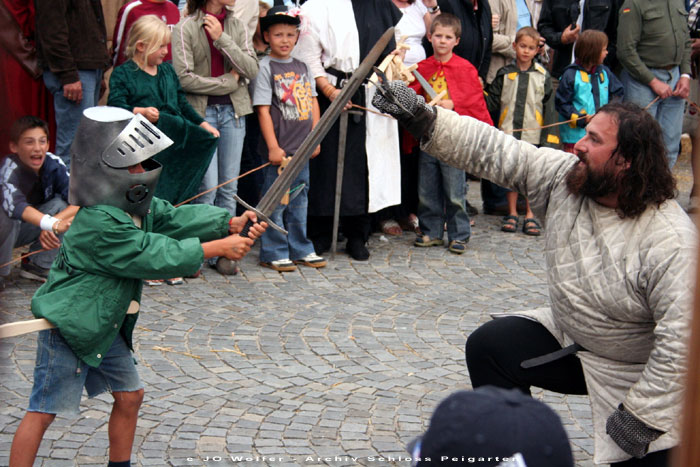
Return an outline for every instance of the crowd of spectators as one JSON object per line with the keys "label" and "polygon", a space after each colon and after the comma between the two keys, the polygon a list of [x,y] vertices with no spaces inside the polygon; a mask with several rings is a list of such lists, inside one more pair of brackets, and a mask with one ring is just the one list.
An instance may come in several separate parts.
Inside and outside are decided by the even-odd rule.
{"label": "crowd of spectators", "polygon": [[[259,21],[275,3],[301,19],[291,55],[308,66],[321,115],[383,31],[395,25],[395,38],[381,56],[398,53],[406,67],[435,57],[430,24],[442,14],[454,15],[460,24],[453,51],[476,70],[481,104],[487,103],[493,124],[525,141],[572,149],[596,110],[607,102],[624,98],[645,108],[661,123],[670,167],[674,164],[678,151],[684,104],[691,86],[691,64],[700,45],[697,28],[698,2],[617,0],[244,0],[16,1],[2,1],[0,19],[12,33],[3,36],[2,94],[6,102],[1,143],[9,150],[9,126],[26,114],[43,119],[51,151],[70,169],[70,146],[83,109],[103,103],[143,114],[177,142],[157,158],[164,168],[157,195],[175,204],[207,190],[197,201],[221,206],[236,214],[235,193],[254,205],[263,194],[264,176],[262,171],[242,180],[239,191],[235,177],[270,160],[254,106],[254,92],[260,61],[270,50],[260,31]],[[470,224],[458,233],[450,231],[450,195],[419,203],[420,176],[428,177],[417,143],[390,119],[369,111],[373,89],[364,85],[351,100],[353,108],[343,129],[337,121],[320,146],[320,155],[310,161],[304,233],[319,256],[331,247],[336,190],[341,188],[339,234],[346,242],[346,252],[356,260],[368,260],[367,240],[372,230],[396,237],[407,231],[417,234],[416,245],[441,244],[445,230],[449,241],[469,242]],[[504,215],[502,231],[518,232],[519,214],[525,214],[522,232],[538,236],[542,228],[523,197],[482,179],[483,213]],[[11,183],[21,158],[2,164],[3,197],[18,197],[23,191]],[[136,38],[132,33],[134,24],[146,15],[164,23],[158,36]],[[479,212],[464,199],[469,184],[457,184],[452,196],[464,201],[466,220]],[[518,42],[536,41],[532,58],[518,59]],[[213,257],[209,264],[225,274],[235,274],[237,266]],[[443,63],[436,67],[421,68],[432,86],[444,73]],[[47,193],[40,172],[24,189]],[[426,217],[419,223],[420,211],[436,213],[439,225],[428,228]],[[339,155],[345,155],[343,177],[339,187],[336,178]],[[3,201],[6,217],[23,221],[22,213],[8,211],[8,199]],[[460,94],[463,83],[447,85],[449,95]],[[536,128],[557,120],[562,125],[541,132]],[[50,200],[41,195],[29,204],[37,206]],[[515,37],[524,27],[536,32],[521,36]],[[346,143],[343,151],[337,146],[342,132]],[[515,93],[529,88],[528,98]],[[154,69],[149,53],[159,62]],[[292,79],[289,92],[299,87]],[[266,258],[265,263],[289,258]]]}

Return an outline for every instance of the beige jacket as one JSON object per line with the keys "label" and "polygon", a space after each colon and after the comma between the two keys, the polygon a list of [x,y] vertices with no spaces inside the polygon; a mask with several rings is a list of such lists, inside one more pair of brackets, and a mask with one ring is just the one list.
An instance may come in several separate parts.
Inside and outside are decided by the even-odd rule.
{"label": "beige jacket", "polygon": [[697,237],[694,225],[675,200],[650,207],[637,219],[620,219],[614,210],[600,205],[590,198],[572,195],[565,185],[565,175],[578,160],[574,155],[521,142],[479,121],[439,108],[433,138],[422,143],[422,149],[446,163],[519,192],[528,198],[536,215],[546,222],[544,250],[551,308],[532,312],[529,316],[539,321],[564,345],[576,342],[588,351],[578,353],[582,363],[592,407],[596,463],[618,462],[630,458],[605,432],[605,421],[620,403],[643,423],[666,433],[650,445],[650,452],[669,448],[679,443],[679,425],[685,374],[688,331],[693,290]]}
{"label": "beige jacket", "polygon": [[[248,83],[257,75],[259,67],[252,43],[252,37],[248,35],[243,24],[231,13],[227,15],[224,25],[224,31],[219,39],[213,45],[221,51],[225,58],[225,74],[218,77],[211,77],[211,52],[203,25],[204,15],[199,11],[181,19],[173,29],[172,46],[173,66],[187,95],[188,100],[195,110],[204,116],[209,95],[229,95],[237,117],[244,116],[252,113],[251,99],[248,90]],[[238,80],[229,72],[234,69],[239,75]]]}
{"label": "beige jacket", "polygon": [[[512,45],[515,39],[518,17],[516,4],[516,0],[489,0],[489,5],[491,9],[492,15],[499,15],[499,20],[498,25],[493,28],[493,39],[491,60],[487,76],[487,83],[490,83],[495,78],[497,71],[511,61],[515,59],[515,51]],[[525,0],[530,14],[532,24],[536,29],[542,0]]]}

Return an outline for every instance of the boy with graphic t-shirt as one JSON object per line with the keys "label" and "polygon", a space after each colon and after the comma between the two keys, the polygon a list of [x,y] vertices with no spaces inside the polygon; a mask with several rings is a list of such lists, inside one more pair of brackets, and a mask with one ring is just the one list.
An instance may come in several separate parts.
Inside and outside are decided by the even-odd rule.
{"label": "boy with graphic t-shirt", "polygon": [[[301,22],[295,10],[290,10],[285,6],[275,6],[259,21],[263,38],[270,46],[270,54],[261,60],[259,73],[255,81],[253,102],[259,121],[263,138],[260,142],[258,150],[262,158],[267,158],[271,164],[264,169],[263,194],[267,191],[276,179],[279,171],[294,154],[321,117],[316,95],[314,80],[307,64],[290,57],[299,35],[298,27]],[[270,230],[261,237],[260,264],[280,272],[294,271],[297,263],[316,268],[325,267],[326,261],[315,253],[313,243],[306,237],[307,201],[309,186],[309,168],[307,163],[291,186],[287,204],[281,204],[269,218],[279,225],[284,224],[288,232],[288,238],[276,231]],[[320,153],[320,146],[313,152],[313,158]]]}

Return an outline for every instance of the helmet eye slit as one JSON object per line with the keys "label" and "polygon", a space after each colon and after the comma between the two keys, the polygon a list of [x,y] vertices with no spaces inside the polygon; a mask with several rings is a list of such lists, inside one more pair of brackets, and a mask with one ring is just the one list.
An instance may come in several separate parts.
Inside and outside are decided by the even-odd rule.
{"label": "helmet eye slit", "polygon": [[[139,121],[140,124],[157,139],[160,139],[161,137],[159,133],[153,130],[150,125],[146,124],[147,123],[143,121]],[[135,130],[138,131],[138,128]],[[143,136],[147,139],[149,139],[145,137],[146,136]]]}
{"label": "helmet eye slit", "polygon": [[144,148],[145,146],[142,142],[137,139],[133,134],[130,134],[129,137],[132,140],[141,148]]}
{"label": "helmet eye slit", "polygon": [[149,138],[147,134],[146,134],[138,128],[134,128],[135,132],[138,133],[139,136],[144,139],[149,143],[147,144],[154,144],[154,142]]}

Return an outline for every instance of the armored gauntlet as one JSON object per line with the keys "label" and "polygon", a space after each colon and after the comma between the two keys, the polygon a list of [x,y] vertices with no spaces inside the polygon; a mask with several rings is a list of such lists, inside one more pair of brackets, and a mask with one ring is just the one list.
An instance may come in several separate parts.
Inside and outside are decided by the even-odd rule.
{"label": "armored gauntlet", "polygon": [[400,81],[392,81],[387,83],[383,83],[379,85],[378,90],[373,99],[373,105],[383,112],[391,115],[397,119],[401,125],[415,137],[419,141],[424,137],[431,137],[436,117],[436,113],[434,108],[426,104],[422,96],[418,96],[414,91],[406,86],[404,82]]}
{"label": "armored gauntlet", "polygon": [[626,410],[621,403],[619,408],[608,417],[606,424],[606,432],[615,442],[622,449],[629,454],[637,458],[642,458],[647,452],[650,443],[663,434],[663,432],[649,427]]}

